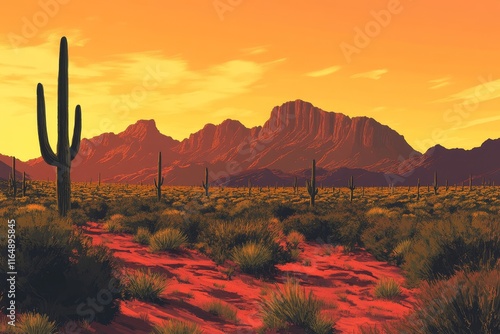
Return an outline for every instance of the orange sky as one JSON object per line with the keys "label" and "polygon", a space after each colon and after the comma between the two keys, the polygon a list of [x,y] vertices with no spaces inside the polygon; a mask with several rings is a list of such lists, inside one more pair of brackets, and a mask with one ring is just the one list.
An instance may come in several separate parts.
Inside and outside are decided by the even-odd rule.
{"label": "orange sky", "polygon": [[36,84],[41,81],[45,88],[49,132],[53,148],[56,144],[56,91],[59,39],[64,35],[68,37],[70,57],[70,118],[72,127],[75,104],[81,104],[83,116],[83,137],[89,137],[108,131],[118,132],[137,120],[154,118],[161,132],[181,140],[207,123],[219,123],[227,118],[238,119],[248,127],[263,124],[273,107],[290,100],[303,99],[325,110],[341,112],[350,116],[370,116],[398,131],[415,149],[422,151],[437,143],[450,147],[473,148],[488,138],[500,138],[500,44],[497,39],[500,28],[500,0],[486,0],[474,7],[469,2],[417,0],[362,1],[236,0],[172,0],[122,1],[119,7],[116,2],[67,0],[13,1],[2,12],[0,23],[0,104],[2,111],[0,126],[0,153],[26,159],[40,156],[36,130]]}

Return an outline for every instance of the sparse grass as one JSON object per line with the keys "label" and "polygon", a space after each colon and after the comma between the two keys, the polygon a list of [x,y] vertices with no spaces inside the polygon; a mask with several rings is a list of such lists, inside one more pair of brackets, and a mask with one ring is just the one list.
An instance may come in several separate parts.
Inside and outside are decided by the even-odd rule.
{"label": "sparse grass", "polygon": [[56,327],[55,323],[49,320],[48,316],[35,313],[26,313],[21,316],[19,322],[16,326],[16,332],[26,334],[53,334],[57,333]]}
{"label": "sparse grass", "polygon": [[237,310],[233,307],[228,304],[222,302],[218,300],[213,300],[206,303],[202,308],[211,314],[220,318],[234,323],[238,322],[237,314]]}
{"label": "sparse grass", "polygon": [[193,323],[177,320],[172,319],[160,325],[155,326],[150,334],[202,334],[203,332],[199,327],[199,326]]}
{"label": "sparse grass", "polygon": [[155,301],[159,300],[159,297],[165,289],[167,285],[165,276],[161,274],[157,273],[152,273],[149,269],[148,271],[142,270],[137,270],[131,273],[130,273],[125,276],[126,280],[125,285],[127,293],[133,298],[144,301]]}
{"label": "sparse grass", "polygon": [[166,228],[155,233],[150,239],[150,247],[151,251],[155,252],[166,251],[171,251],[178,250],[181,246],[187,242],[187,239],[185,235],[177,229],[171,228]]}
{"label": "sparse grass", "polygon": [[253,274],[262,274],[269,271],[272,264],[272,256],[271,251],[266,245],[251,242],[237,248],[233,252],[233,259],[239,266],[242,271],[246,273]]}
{"label": "sparse grass", "polygon": [[139,243],[143,245],[149,245],[151,235],[150,231],[146,228],[142,227],[139,227],[135,235],[134,236],[134,241]]}
{"label": "sparse grass", "polygon": [[399,284],[392,278],[383,278],[378,281],[374,291],[375,297],[383,299],[394,299],[401,296],[401,289]]}
{"label": "sparse grass", "polygon": [[112,233],[119,233],[124,231],[122,223],[124,218],[124,216],[120,214],[114,214],[104,225],[104,229],[109,232]]}
{"label": "sparse grass", "polygon": [[333,322],[323,318],[320,314],[322,303],[313,295],[312,290],[308,293],[295,282],[290,280],[286,282],[283,288],[273,293],[270,299],[263,302],[262,309],[264,326],[270,329],[285,328],[290,325],[294,325],[306,330],[320,334],[325,333],[333,333]]}
{"label": "sparse grass", "polygon": [[224,284],[222,284],[214,283],[213,286],[218,289],[222,289],[221,290],[225,289],[226,285]]}

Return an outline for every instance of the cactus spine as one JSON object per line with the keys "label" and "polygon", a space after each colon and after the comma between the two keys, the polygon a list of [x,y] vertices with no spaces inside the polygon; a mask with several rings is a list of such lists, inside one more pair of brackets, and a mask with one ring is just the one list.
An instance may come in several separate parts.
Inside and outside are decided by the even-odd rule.
{"label": "cactus spine", "polygon": [[57,154],[51,149],[47,134],[45,102],[43,85],[40,82],[37,87],[37,120],[39,141],[42,157],[47,164],[57,167],[57,186],[56,186],[58,210],[60,216],[66,216],[70,209],[71,185],[70,173],[71,165],[71,161],[77,156],[80,146],[80,140],[82,123],[81,118],[81,106],[77,105],[75,111],[75,121],[72,142],[69,146],[68,122],[68,47],[66,38],[62,36],[60,46],[58,84],[58,133]]}
{"label": "cactus spine", "polygon": [[350,199],[351,203],[353,199],[353,193],[355,189],[354,183],[353,180],[353,176],[351,176],[348,181],[348,187],[350,190]]}
{"label": "cactus spine", "polygon": [[157,178],[154,178],[154,184],[156,189],[157,195],[157,200],[160,201],[161,201],[161,186],[162,186],[164,182],[164,178],[161,174],[162,169],[162,165],[161,152],[159,152],[158,157],[158,163]]}
{"label": "cactus spine", "polygon": [[209,189],[208,174],[208,168],[205,168],[205,181],[202,181],[202,186],[205,190],[205,196],[208,197],[209,197]]}
{"label": "cactus spine", "polygon": [[315,197],[318,193],[318,189],[316,188],[315,177],[315,161],[313,158],[312,163],[312,168],[311,181],[306,181],[307,183],[307,190],[309,194],[310,198],[310,206],[314,206],[315,202]]}
{"label": "cactus spine", "polygon": [[435,172],[434,175],[434,180],[433,184],[434,194],[437,195],[438,191],[438,181],[437,172]]}

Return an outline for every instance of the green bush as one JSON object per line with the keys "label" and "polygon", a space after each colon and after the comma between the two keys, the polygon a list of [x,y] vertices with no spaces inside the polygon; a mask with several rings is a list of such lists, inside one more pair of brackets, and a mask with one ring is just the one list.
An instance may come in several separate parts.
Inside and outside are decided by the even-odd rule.
{"label": "green bush", "polygon": [[46,315],[42,315],[37,313],[33,313],[29,312],[21,316],[19,322],[16,326],[16,330],[18,333],[29,334],[53,334],[57,333],[56,326],[54,322],[50,321]]}
{"label": "green bush", "polygon": [[139,243],[143,245],[149,245],[151,235],[150,231],[147,228],[141,227],[139,228],[138,228],[137,232],[134,237],[134,241]]}
{"label": "green bush", "polygon": [[327,333],[333,333],[333,322],[327,320],[321,317],[320,313],[322,304],[313,294],[312,291],[308,293],[295,282],[288,281],[281,290],[274,292],[270,299],[263,301],[262,308],[264,327],[270,329],[286,329],[289,325],[294,325],[307,331],[311,331],[318,334]]}
{"label": "green bush", "polygon": [[84,206],[84,211],[86,215],[90,221],[98,221],[104,219],[106,216],[109,208],[107,203],[103,200],[98,200],[100,201],[91,201]]}
{"label": "green bush", "polygon": [[274,262],[272,258],[272,252],[267,246],[260,243],[250,242],[234,249],[233,251],[232,258],[236,264],[240,267],[241,271],[250,274],[267,274],[272,272],[274,268]]}
{"label": "green bush", "polygon": [[498,333],[500,326],[500,271],[498,267],[489,271],[485,270],[471,273],[461,271],[449,280],[438,281],[432,284],[424,282],[420,289],[419,303],[414,313],[401,323],[399,332],[410,333],[450,333],[463,334],[476,333],[493,334]]}
{"label": "green bush", "polygon": [[327,222],[322,219],[312,212],[306,213],[293,215],[287,218],[283,222],[283,232],[287,234],[294,230],[304,235],[306,239],[310,241],[314,241],[319,238],[326,238],[331,235],[331,230],[329,227]]}
{"label": "green bush", "polygon": [[162,292],[164,291],[167,285],[165,276],[161,274],[157,273],[152,273],[149,269],[148,271],[142,270],[138,270],[125,275],[125,286],[127,295],[133,298],[144,301],[158,301]]}
{"label": "green bush", "polygon": [[159,218],[159,213],[153,212],[140,212],[130,216],[124,216],[122,224],[124,232],[132,234],[135,234],[140,227],[145,228],[152,232],[159,230],[157,226]]}
{"label": "green bush", "polygon": [[282,221],[295,214],[296,210],[291,206],[286,204],[280,203],[273,205],[271,210],[272,212],[273,217],[274,217]]}
{"label": "green bush", "polygon": [[170,320],[160,325],[155,326],[150,334],[202,334],[203,332],[199,327],[199,326],[193,323],[186,322],[178,320]]}
{"label": "green bush", "polygon": [[[36,310],[57,322],[71,320],[80,320],[84,317],[88,317],[88,313],[84,312],[84,316],[78,311],[88,298],[96,297],[101,291],[109,291],[110,285],[119,286],[119,280],[115,278],[116,266],[113,256],[108,249],[103,246],[92,246],[91,240],[75,230],[71,224],[66,219],[62,220],[57,218],[57,213],[51,212],[39,212],[35,214],[28,213],[20,216],[16,219],[16,261],[17,279],[16,304],[17,312],[21,313]],[[118,305],[119,291],[111,291],[109,301],[99,309],[103,312],[96,312],[91,321],[96,320],[103,323],[108,323],[118,311]],[[7,239],[0,239],[0,261],[7,264]],[[5,266],[0,266],[0,291],[8,291],[6,278]],[[7,299],[1,300],[5,311]],[[6,223],[2,229],[2,234],[6,233]]]}
{"label": "green bush", "polygon": [[178,250],[181,246],[187,242],[187,239],[185,235],[177,229],[169,228],[161,230],[152,235],[150,239],[150,247],[151,251],[155,252],[164,251],[171,251]]}
{"label": "green bush", "polygon": [[235,323],[238,321],[237,314],[237,310],[230,305],[222,302],[218,300],[212,300],[205,304],[202,308],[211,314],[227,321],[230,321]]}
{"label": "green bush", "polygon": [[401,296],[401,290],[400,286],[394,279],[390,278],[381,278],[383,279],[379,280],[375,288],[375,297],[383,299],[393,299]]}
{"label": "green bush", "polygon": [[419,234],[410,247],[411,251],[407,252],[405,257],[403,267],[411,284],[415,284],[420,280],[433,280],[451,277],[460,268],[477,271],[484,267],[492,269],[500,257],[500,225],[496,222],[478,222],[472,224],[471,217],[455,214],[446,219],[424,224],[419,227]]}

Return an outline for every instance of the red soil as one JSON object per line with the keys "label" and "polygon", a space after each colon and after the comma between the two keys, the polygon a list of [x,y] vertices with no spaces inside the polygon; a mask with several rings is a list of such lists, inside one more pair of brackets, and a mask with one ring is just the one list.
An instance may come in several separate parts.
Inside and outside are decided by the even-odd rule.
{"label": "red soil", "polygon": [[[120,302],[120,313],[109,326],[92,323],[89,333],[109,334],[114,333],[128,333],[145,334],[150,332],[153,325],[173,318],[197,323],[207,333],[256,333],[256,329],[263,324],[259,316],[259,306],[262,298],[268,298],[277,285],[281,287],[288,277],[295,277],[306,290],[311,289],[318,298],[325,301],[324,314],[336,320],[335,327],[339,333],[358,333],[358,327],[365,324],[374,325],[401,318],[411,311],[415,302],[416,290],[403,289],[402,297],[395,301],[381,300],[374,298],[374,286],[381,277],[391,277],[402,285],[404,281],[400,268],[375,260],[373,256],[364,251],[359,251],[346,255],[340,249],[312,243],[304,244],[301,258],[310,260],[310,267],[298,262],[278,266],[279,274],[276,278],[277,283],[263,281],[244,274],[237,273],[231,280],[227,280],[222,267],[218,266],[206,256],[194,250],[184,250],[177,254],[166,253],[152,254],[147,248],[132,241],[132,236],[124,234],[110,234],[103,230],[100,224],[92,223],[86,230],[86,234],[92,237],[94,244],[104,244],[112,250],[116,258],[121,259],[126,268],[149,268],[154,271],[158,271],[169,277],[167,288],[161,296],[164,302],[160,304],[148,303],[135,300]],[[216,298],[237,308],[238,323],[231,323],[212,315],[203,309],[204,304]]]}

